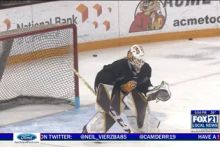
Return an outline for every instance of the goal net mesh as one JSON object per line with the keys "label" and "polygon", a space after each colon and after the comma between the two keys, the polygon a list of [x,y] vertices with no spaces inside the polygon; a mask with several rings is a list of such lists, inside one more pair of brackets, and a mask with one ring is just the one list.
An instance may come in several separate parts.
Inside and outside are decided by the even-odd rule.
{"label": "goal net mesh", "polygon": [[73,68],[77,70],[78,66],[77,59],[77,37],[75,25],[52,25],[50,26],[38,27],[14,30],[0,33],[0,105],[0,110],[26,104],[44,104],[75,103],[78,108],[79,103],[78,92],[78,78],[74,75]]}

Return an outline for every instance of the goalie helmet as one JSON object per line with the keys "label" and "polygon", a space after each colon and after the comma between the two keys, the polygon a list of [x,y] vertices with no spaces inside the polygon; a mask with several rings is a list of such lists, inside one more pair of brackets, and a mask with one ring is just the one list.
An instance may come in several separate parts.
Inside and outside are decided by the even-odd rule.
{"label": "goalie helmet", "polygon": [[143,61],[144,53],[142,46],[138,45],[132,45],[127,54],[128,61],[131,63],[137,72],[140,72],[141,67],[144,65],[144,59]]}

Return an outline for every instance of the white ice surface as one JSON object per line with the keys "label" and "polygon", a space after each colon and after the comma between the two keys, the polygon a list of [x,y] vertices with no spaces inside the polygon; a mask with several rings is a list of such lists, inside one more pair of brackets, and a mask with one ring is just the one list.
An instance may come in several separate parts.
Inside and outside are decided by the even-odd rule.
{"label": "white ice surface", "polygon": [[[183,133],[190,132],[191,127],[190,118],[190,110],[220,110],[220,43],[220,37],[214,37],[208,38],[195,39],[191,41],[185,40],[165,42],[156,43],[142,44],[146,55],[145,59],[151,66],[153,70],[151,79],[153,84],[157,85],[163,80],[171,84],[172,97],[168,102],[150,103],[152,113],[158,117],[161,121],[160,130],[162,132],[181,132]],[[91,91],[80,81],[80,87],[81,109],[74,109],[54,115],[42,118],[22,122],[3,127],[0,128],[0,132],[76,132],[80,132],[84,124],[94,115],[95,111],[94,109],[95,97]],[[79,72],[88,82],[92,86],[93,86],[95,75],[104,65],[112,62],[125,56],[129,46],[125,46],[116,48],[102,49],[93,51],[83,52],[79,54]],[[171,142],[166,142],[123,142],[106,143],[100,145],[89,142],[61,142],[48,143],[60,146],[125,146],[144,146],[148,147],[155,146],[187,146],[191,145],[198,146],[216,146],[216,142],[179,142],[181,141]],[[116,126],[110,131],[121,132],[120,127]],[[50,145],[40,144],[43,146],[52,146]],[[98,57],[92,57],[95,53]]]}

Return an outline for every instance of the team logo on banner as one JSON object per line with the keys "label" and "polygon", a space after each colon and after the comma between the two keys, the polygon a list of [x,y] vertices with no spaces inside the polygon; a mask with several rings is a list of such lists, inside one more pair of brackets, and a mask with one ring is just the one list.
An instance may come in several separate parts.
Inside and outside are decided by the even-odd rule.
{"label": "team logo on banner", "polygon": [[191,127],[192,131],[207,132],[207,131],[214,132],[218,132],[219,130],[219,117],[220,111],[218,110],[192,110],[191,113]]}
{"label": "team logo on banner", "polygon": [[149,31],[154,30],[158,30],[162,29],[166,21],[167,14],[166,9],[162,1],[158,0],[141,0],[138,4],[135,10],[133,23],[132,21],[130,28],[129,33],[136,32]]}

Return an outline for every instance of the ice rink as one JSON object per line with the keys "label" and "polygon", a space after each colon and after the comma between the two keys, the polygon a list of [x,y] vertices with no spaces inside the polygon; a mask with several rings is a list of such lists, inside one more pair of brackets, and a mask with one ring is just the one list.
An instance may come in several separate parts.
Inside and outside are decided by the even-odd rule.
{"label": "ice rink", "polygon": [[[152,75],[151,80],[153,85],[158,85],[163,80],[169,83],[172,94],[172,96],[170,100],[166,102],[160,102],[156,103],[155,101],[150,102],[150,107],[153,115],[155,115],[161,121],[160,128],[159,126],[160,132],[179,133],[186,133],[191,132],[191,119],[190,110],[220,110],[220,55],[220,37],[212,37],[210,38],[204,38],[189,40],[182,40],[142,44],[145,52],[145,61],[151,65],[152,69]],[[81,107],[78,109],[73,108],[56,114],[11,124],[0,127],[0,132],[60,132],[81,132],[83,125],[95,114],[95,110],[94,106],[95,102],[95,97],[91,91],[80,81],[80,89]],[[121,47],[96,50],[79,53],[79,71],[82,77],[87,80],[89,84],[93,87],[95,75],[105,64],[109,64],[118,59],[125,57],[130,46],[123,46]],[[40,146],[44,147],[55,146],[65,147],[86,146],[104,146],[108,147],[113,146],[126,147],[141,146],[151,147],[168,146],[183,146],[183,147],[191,145],[196,146],[216,146],[217,142],[187,142],[176,141],[174,142],[165,141],[149,142],[108,142],[101,144],[96,144],[92,142],[49,142],[41,143]],[[20,113],[31,114],[41,110],[44,114],[42,110],[49,109],[51,107],[40,106],[36,106],[30,107],[26,106],[23,108],[16,108],[0,112],[0,116],[11,117],[15,112]],[[115,125],[109,132],[123,132],[119,126]],[[13,145],[6,142],[0,142],[0,146],[8,147]],[[19,147],[23,147],[28,146],[28,144],[15,144]],[[34,144],[30,146],[39,146],[38,144]],[[52,106],[51,109],[56,109]]]}

